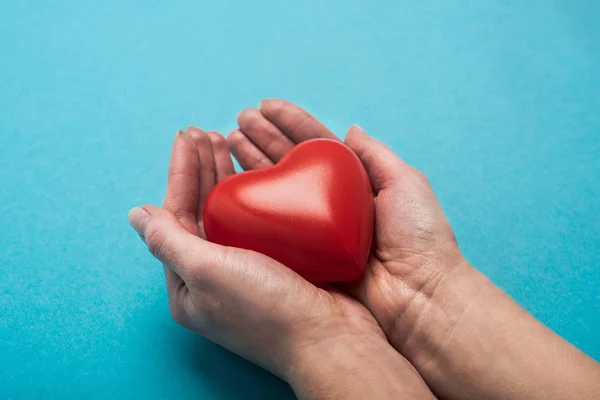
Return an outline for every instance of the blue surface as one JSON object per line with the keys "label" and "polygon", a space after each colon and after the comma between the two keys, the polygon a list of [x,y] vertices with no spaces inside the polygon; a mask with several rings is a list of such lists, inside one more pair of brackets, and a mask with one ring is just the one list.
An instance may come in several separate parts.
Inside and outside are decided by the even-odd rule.
{"label": "blue surface", "polygon": [[20,1],[1,3],[0,9],[0,399],[53,398],[175,398],[180,399],[293,398],[285,384],[233,355],[176,326],[169,317],[161,267],[148,254],[126,222],[128,208],[147,202],[160,203],[165,185],[169,149],[176,130],[191,123],[226,133],[235,126],[235,113],[265,97],[283,97],[307,107],[338,133],[356,122],[393,147],[398,154],[428,174],[454,226],[463,250],[474,264],[538,318],[593,357],[600,361],[600,23],[600,4],[595,0],[469,2],[459,1],[210,1]]}

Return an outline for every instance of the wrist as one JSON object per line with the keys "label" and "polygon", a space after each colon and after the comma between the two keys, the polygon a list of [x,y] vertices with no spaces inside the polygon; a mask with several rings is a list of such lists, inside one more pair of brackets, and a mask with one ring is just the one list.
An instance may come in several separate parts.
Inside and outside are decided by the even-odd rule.
{"label": "wrist", "polygon": [[479,272],[464,260],[452,268],[438,283],[422,305],[407,311],[411,322],[403,326],[403,330],[411,332],[409,336],[403,336],[399,330],[388,336],[396,348],[409,360],[428,383],[434,392],[442,397],[475,398],[584,398],[598,388],[598,369],[591,360],[546,328]]}
{"label": "wrist", "polygon": [[392,347],[383,336],[368,334],[353,334],[333,335],[300,351],[286,374],[285,378],[300,399],[348,399],[381,398],[396,398],[400,392],[408,398],[434,398],[420,376],[407,360]]}
{"label": "wrist", "polygon": [[418,370],[425,364],[430,365],[437,361],[441,351],[454,351],[446,345],[457,327],[473,324],[485,324],[485,320],[472,321],[471,307],[481,307],[482,303],[477,300],[493,287],[489,280],[469,264],[461,255],[452,265],[439,266],[434,269],[448,271],[422,285],[423,289],[413,296],[415,300],[393,321],[393,329],[387,333],[390,341],[398,351],[405,355]]}
{"label": "wrist", "polygon": [[[479,301],[493,285],[460,255],[451,262],[444,265],[427,266],[427,270],[444,271],[441,275],[426,276],[421,284],[413,287],[419,287],[406,307],[400,312],[396,312],[396,316],[387,327],[386,332],[391,344],[408,359],[437,395],[443,394],[452,397],[447,391],[447,387],[453,387],[453,393],[469,386],[469,375],[473,375],[472,368],[486,368],[486,361],[471,350],[475,344],[471,341],[460,339],[468,337],[473,340],[473,335],[464,335],[465,331],[476,330],[481,333],[477,326],[488,323],[482,316],[472,312],[472,308],[481,308],[485,301]],[[469,366],[470,371],[463,375],[463,367],[471,361],[482,365]],[[478,340],[489,335],[483,334]]]}

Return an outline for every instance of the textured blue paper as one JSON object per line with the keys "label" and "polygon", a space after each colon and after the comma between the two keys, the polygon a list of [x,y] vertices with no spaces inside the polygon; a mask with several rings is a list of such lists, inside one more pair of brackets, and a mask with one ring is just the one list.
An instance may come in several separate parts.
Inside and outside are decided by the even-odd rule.
{"label": "textured blue paper", "polygon": [[593,0],[471,2],[457,1],[175,1],[20,1],[0,4],[0,336],[0,399],[70,398],[221,399],[282,399],[294,397],[286,385],[250,364],[176,326],[169,317],[161,267],[149,255],[126,222],[128,208],[147,202],[161,203],[171,142],[177,129],[193,124],[227,133],[235,126],[235,113],[265,97],[283,97],[307,107],[340,135],[351,123],[359,123],[409,162],[427,172],[452,222],[464,252],[476,266],[538,318],[599,361],[600,355],[600,3]]}

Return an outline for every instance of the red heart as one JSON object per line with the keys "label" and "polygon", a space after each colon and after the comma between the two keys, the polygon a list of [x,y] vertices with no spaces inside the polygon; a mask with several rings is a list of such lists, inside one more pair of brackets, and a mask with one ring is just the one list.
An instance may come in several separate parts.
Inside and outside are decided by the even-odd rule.
{"label": "red heart", "polygon": [[208,240],[214,243],[257,251],[274,259],[294,270],[308,280],[314,282],[348,281],[358,279],[363,273],[369,254],[374,222],[374,202],[370,181],[360,160],[349,148],[340,142],[327,139],[313,139],[297,145],[275,166],[234,175],[215,186],[206,200],[203,215],[203,224]]}

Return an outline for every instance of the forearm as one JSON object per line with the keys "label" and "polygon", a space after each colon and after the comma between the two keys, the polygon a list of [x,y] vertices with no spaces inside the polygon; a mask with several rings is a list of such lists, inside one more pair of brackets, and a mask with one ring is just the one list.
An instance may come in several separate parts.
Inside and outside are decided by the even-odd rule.
{"label": "forearm", "polygon": [[453,398],[520,399],[564,399],[568,398],[589,399],[597,397],[600,392],[600,366],[590,358],[545,327],[477,271],[465,264],[442,282],[421,311],[414,332],[404,342],[401,349],[436,393]]}
{"label": "forearm", "polygon": [[365,339],[358,342],[354,339],[350,342],[332,337],[330,340],[304,352],[299,361],[288,373],[287,379],[300,399],[308,400],[317,399],[321,400],[406,399],[434,399],[433,395],[414,368],[383,339],[371,340]]}

